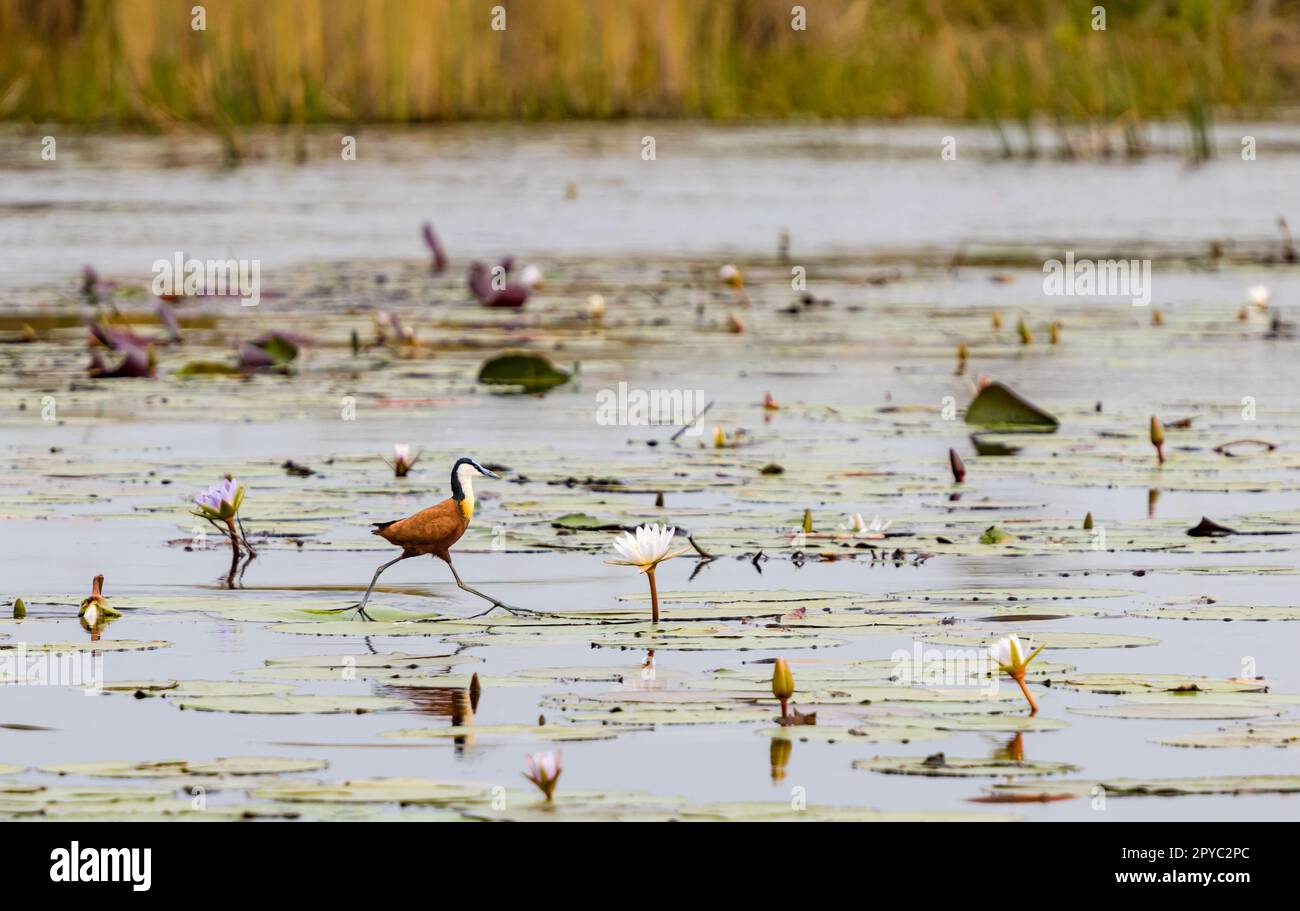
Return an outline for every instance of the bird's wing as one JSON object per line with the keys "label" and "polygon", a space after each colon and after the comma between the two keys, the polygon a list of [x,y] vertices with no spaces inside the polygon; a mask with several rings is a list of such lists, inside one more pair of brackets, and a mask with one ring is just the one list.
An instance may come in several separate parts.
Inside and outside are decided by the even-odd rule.
{"label": "bird's wing", "polygon": [[408,517],[376,528],[375,533],[383,537],[391,543],[400,546],[433,545],[441,544],[448,546],[458,540],[467,523],[455,499],[449,498]]}

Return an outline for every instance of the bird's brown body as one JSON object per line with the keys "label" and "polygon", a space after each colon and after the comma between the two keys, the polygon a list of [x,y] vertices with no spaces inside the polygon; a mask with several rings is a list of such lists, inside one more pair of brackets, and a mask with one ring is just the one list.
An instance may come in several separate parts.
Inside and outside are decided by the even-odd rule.
{"label": "bird's brown body", "polygon": [[464,500],[449,498],[405,518],[391,522],[379,524],[372,532],[394,545],[402,548],[404,558],[428,554],[450,562],[450,548],[463,536],[469,525],[471,510],[464,508]]}

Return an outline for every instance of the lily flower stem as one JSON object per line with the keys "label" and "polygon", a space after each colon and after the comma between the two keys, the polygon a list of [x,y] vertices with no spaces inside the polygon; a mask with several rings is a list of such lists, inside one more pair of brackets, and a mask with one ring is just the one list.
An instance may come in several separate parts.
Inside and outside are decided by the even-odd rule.
{"label": "lily flower stem", "polygon": [[1038,710],[1037,704],[1025,683],[1023,671],[1021,673],[1013,675],[1013,679],[1017,682],[1031,709],[1031,715],[1036,715]]}
{"label": "lily flower stem", "polygon": [[646,574],[648,578],[652,603],[652,623],[656,625],[660,622],[659,607],[655,575],[655,569],[653,566],[648,569]]}
{"label": "lily flower stem", "polygon": [[780,699],[781,716],[783,719],[787,717],[788,713],[788,699]]}
{"label": "lily flower stem", "polygon": [[251,558],[257,555],[247,538],[242,521],[242,518],[237,518],[238,527],[241,540],[250,557]]}

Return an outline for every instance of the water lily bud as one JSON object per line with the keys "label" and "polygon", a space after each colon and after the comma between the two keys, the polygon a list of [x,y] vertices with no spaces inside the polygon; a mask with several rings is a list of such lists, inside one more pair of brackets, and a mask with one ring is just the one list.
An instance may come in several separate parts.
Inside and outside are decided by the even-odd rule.
{"label": "water lily bud", "polygon": [[1058,322],[1052,322],[1049,328],[1049,339],[1051,344],[1054,345],[1058,344],[1060,340],[1060,332],[1061,324]]}
{"label": "water lily bud", "polygon": [[1163,464],[1164,460],[1163,447],[1165,440],[1164,430],[1158,418],[1153,415],[1150,420],[1150,441],[1157,451],[1158,463]]}
{"label": "water lily bud", "polygon": [[956,483],[963,483],[966,474],[966,470],[963,462],[954,449],[950,448],[949,452],[950,466]]}
{"label": "water lily bud", "polygon": [[812,533],[813,529],[811,509],[806,509],[804,515],[802,526],[802,530],[806,533]]}
{"label": "water lily bud", "polygon": [[587,314],[590,319],[595,320],[599,320],[603,318],[606,308],[606,301],[602,294],[593,294],[588,297],[587,304]]}
{"label": "water lily bud", "polygon": [[763,406],[765,410],[778,410],[780,406],[769,391],[764,394]]}
{"label": "water lily bud", "polygon": [[727,441],[725,433],[720,426],[715,426],[713,433],[713,441],[715,448],[725,448],[727,444]]}
{"label": "water lily bud", "polygon": [[783,703],[792,697],[794,690],[794,684],[793,677],[786,659],[776,659],[772,680],[772,691],[774,696]]}
{"label": "water lily bud", "polygon": [[733,264],[724,264],[719,271],[719,277],[725,283],[736,289],[743,287],[743,279],[739,269]]}
{"label": "water lily bud", "polygon": [[1152,310],[1151,322],[1153,326],[1158,327],[1165,325],[1162,311],[1158,308]]}
{"label": "water lily bud", "polygon": [[1094,526],[1094,521],[1090,510],[1085,516],[1082,526],[1084,530],[1091,530]]}
{"label": "water lily bud", "polygon": [[22,598],[17,598],[13,605],[13,619],[19,620],[25,618],[27,613],[25,603]]}
{"label": "water lily bud", "polygon": [[1000,312],[995,310],[991,315],[991,322],[993,330],[1000,330],[1003,324]]}
{"label": "water lily bud", "polygon": [[1028,345],[1032,343],[1033,339],[1032,333],[1022,317],[1018,320],[1017,331],[1022,345]]}

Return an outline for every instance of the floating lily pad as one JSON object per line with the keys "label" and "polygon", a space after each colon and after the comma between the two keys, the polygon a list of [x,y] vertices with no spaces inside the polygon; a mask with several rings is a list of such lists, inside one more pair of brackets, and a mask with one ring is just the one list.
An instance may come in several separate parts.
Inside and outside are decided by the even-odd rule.
{"label": "floating lily pad", "polygon": [[1008,759],[980,758],[949,758],[942,754],[929,757],[879,757],[855,761],[852,768],[889,774],[910,775],[938,777],[963,777],[1044,776],[1078,771],[1078,767],[1069,763],[1041,761],[1019,761]]}
{"label": "floating lily pad", "polygon": [[1189,748],[1300,748],[1300,721],[1278,721],[1274,722],[1263,722],[1226,728],[1211,732],[1161,738],[1153,741],[1164,745]]}
{"label": "floating lily pad", "polygon": [[517,387],[526,393],[540,393],[567,382],[571,378],[568,373],[555,367],[548,359],[540,355],[523,353],[508,353],[490,359],[483,364],[478,375],[478,382],[490,385]]}
{"label": "floating lily pad", "polygon": [[376,778],[333,783],[311,782],[268,782],[250,792],[250,796],[260,799],[329,803],[396,803],[405,805],[422,804],[441,804],[480,799],[490,799],[489,787],[413,778]]}
{"label": "floating lily pad", "polygon": [[1260,707],[1226,705],[1219,703],[1207,703],[1201,700],[1192,700],[1187,702],[1136,703],[1097,707],[1075,708],[1070,709],[1072,713],[1094,717],[1151,720],[1221,720],[1248,719],[1280,714],[1286,709],[1280,707],[1276,710]]}
{"label": "floating lily pad", "polygon": [[624,732],[605,725],[581,725],[559,724],[540,725],[510,724],[476,725],[435,728],[410,728],[382,732],[383,737],[411,739],[454,739],[458,738],[515,739],[567,742],[611,739]]}
{"label": "floating lily pad", "polygon": [[414,706],[404,700],[377,696],[211,696],[187,698],[176,702],[182,710],[247,714],[314,714],[361,713],[409,709]]}
{"label": "floating lily pad", "polygon": [[1164,674],[1071,673],[1056,684],[1070,688],[1105,694],[1148,693],[1159,693],[1166,692],[1193,695],[1207,693],[1265,692],[1269,688],[1265,682],[1256,680],[1222,679]]}
{"label": "floating lily pad", "polygon": [[226,758],[210,760],[98,761],[78,762],[44,766],[40,770],[49,774],[118,778],[166,778],[188,775],[232,775],[236,776],[255,775],[269,775],[320,771],[328,767],[328,763],[322,760],[267,756]]}

